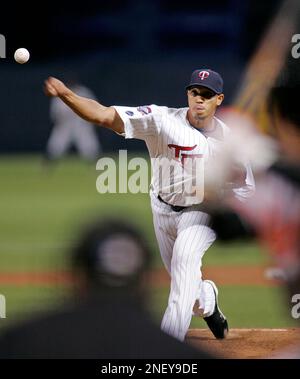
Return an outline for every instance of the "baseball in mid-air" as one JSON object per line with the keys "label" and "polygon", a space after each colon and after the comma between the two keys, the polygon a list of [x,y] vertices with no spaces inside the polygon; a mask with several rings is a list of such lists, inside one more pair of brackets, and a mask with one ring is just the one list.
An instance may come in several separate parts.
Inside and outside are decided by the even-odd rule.
{"label": "baseball in mid-air", "polygon": [[19,63],[19,64],[23,64],[27,62],[29,60],[30,56],[30,55],[29,51],[25,48],[20,48],[15,51],[14,56],[15,61]]}

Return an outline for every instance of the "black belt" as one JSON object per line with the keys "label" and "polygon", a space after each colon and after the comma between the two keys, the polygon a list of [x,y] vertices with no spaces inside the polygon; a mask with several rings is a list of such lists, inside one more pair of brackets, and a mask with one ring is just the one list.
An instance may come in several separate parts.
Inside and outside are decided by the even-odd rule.
{"label": "black belt", "polygon": [[164,201],[160,196],[159,194],[157,197],[161,202],[163,202],[165,204],[170,206],[173,211],[178,212],[179,212],[187,208],[188,207],[180,206],[172,205]]}

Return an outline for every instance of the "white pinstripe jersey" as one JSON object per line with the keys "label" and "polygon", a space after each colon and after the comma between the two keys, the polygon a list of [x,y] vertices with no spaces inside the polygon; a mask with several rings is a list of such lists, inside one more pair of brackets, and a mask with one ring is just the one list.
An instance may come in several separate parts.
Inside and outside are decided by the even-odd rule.
{"label": "white pinstripe jersey", "polygon": [[[164,106],[151,105],[138,107],[114,106],[124,123],[124,138],[137,138],[145,141],[151,158],[152,166],[152,176],[151,189],[156,196],[160,195],[163,200],[172,205],[187,206],[201,203],[203,199],[201,193],[195,195],[195,187],[203,186],[204,177],[198,174],[203,174],[203,165],[216,151],[230,130],[222,121],[215,117],[214,130],[206,131],[201,131],[190,124],[187,119],[188,108],[169,108]],[[235,193],[242,197],[247,197],[247,186],[254,185],[252,170],[248,166],[245,187],[240,189],[240,193]],[[197,161],[197,166],[191,165],[185,163]],[[165,167],[166,161],[173,167]],[[185,172],[183,177],[183,168]]]}

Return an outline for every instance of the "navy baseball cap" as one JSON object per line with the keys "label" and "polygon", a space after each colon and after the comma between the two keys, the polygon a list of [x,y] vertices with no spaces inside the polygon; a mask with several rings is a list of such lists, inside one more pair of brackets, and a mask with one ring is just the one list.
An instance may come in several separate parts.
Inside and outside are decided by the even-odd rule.
{"label": "navy baseball cap", "polygon": [[222,93],[223,91],[223,80],[220,74],[210,69],[199,69],[192,72],[190,83],[185,89],[189,89],[194,86],[201,86],[206,87],[218,94]]}

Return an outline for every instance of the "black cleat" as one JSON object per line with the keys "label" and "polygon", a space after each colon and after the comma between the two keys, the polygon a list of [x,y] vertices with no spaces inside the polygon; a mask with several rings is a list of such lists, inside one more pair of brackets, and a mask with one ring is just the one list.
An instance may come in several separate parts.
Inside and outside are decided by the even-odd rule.
{"label": "black cleat", "polygon": [[213,282],[209,280],[205,281],[208,282],[212,285],[214,291],[215,297],[215,307],[214,311],[212,315],[204,318],[208,326],[215,337],[217,339],[222,339],[226,338],[227,335],[229,330],[228,325],[226,318],[221,311],[218,306],[218,292],[217,288]]}

